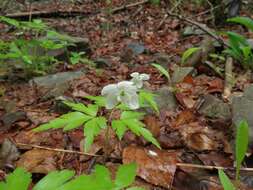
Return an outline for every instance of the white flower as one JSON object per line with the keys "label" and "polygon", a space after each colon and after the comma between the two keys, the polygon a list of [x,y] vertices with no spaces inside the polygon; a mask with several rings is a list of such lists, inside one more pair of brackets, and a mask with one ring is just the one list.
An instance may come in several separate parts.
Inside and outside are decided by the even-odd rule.
{"label": "white flower", "polygon": [[150,78],[148,74],[140,74],[137,72],[135,72],[130,75],[132,78],[131,80],[137,88],[142,88],[143,85],[143,81],[148,80],[150,79],[148,78]]}
{"label": "white flower", "polygon": [[111,84],[106,86],[102,89],[101,94],[106,97],[106,107],[107,109],[111,109],[113,108],[121,102],[122,103],[129,107],[131,109],[138,109],[139,107],[139,101],[137,91],[138,90],[134,83],[130,81],[123,81],[116,84]]}

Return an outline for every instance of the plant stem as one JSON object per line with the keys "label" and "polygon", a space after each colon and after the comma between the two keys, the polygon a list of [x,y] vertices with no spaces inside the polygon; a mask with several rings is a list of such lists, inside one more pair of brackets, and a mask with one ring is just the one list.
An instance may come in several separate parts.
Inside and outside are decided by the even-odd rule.
{"label": "plant stem", "polygon": [[[105,136],[105,150],[104,159],[107,160],[105,159],[109,158],[110,150],[110,129],[111,125],[109,125],[108,127],[107,125]],[[110,122],[108,123],[111,123],[113,112],[116,110],[113,108],[110,113],[108,121]]]}

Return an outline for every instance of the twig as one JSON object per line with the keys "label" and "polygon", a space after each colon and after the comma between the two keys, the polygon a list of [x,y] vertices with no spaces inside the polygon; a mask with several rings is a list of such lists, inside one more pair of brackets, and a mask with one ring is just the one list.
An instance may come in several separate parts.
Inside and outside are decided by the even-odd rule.
{"label": "twig", "polygon": [[170,12],[169,11],[167,12],[169,16],[172,16],[177,18],[181,20],[189,23],[196,26],[207,34],[214,39],[220,43],[227,47],[230,47],[229,44],[226,43],[223,39],[218,36],[213,32],[212,33],[211,29],[205,26],[203,26],[203,24],[197,22],[184,17],[182,15],[178,15]]}
{"label": "twig", "polygon": [[[236,168],[232,167],[226,167],[216,166],[200,165],[196,164],[182,163],[177,163],[176,165],[179,167],[186,167],[193,168],[206,169],[211,170],[215,169],[220,170],[218,169],[227,170],[236,170]],[[247,171],[252,172],[253,170],[253,168],[240,168],[240,171]]]}
{"label": "twig", "polygon": [[224,88],[223,97],[224,99],[228,99],[229,95],[230,97],[232,87],[233,87],[233,60],[231,57],[228,57],[225,64],[225,84]]}
{"label": "twig", "polygon": [[89,156],[98,157],[102,156],[104,155],[91,154],[78,151],[68,150],[55,148],[51,148],[37,145],[34,145],[22,143],[14,143],[18,146],[29,146],[27,147],[42,149],[52,151],[66,153],[76,154]]}
{"label": "twig", "polygon": [[222,72],[221,73],[221,68],[220,68],[216,66],[210,61],[205,61],[205,64],[209,66],[210,68],[214,70],[215,73],[219,75],[219,77],[224,78],[224,76]]}
{"label": "twig", "polygon": [[142,5],[149,2],[149,0],[143,0],[143,1],[132,3],[118,7],[115,8],[111,10],[111,12],[112,14],[119,11],[127,9],[133,7],[137,6]]}

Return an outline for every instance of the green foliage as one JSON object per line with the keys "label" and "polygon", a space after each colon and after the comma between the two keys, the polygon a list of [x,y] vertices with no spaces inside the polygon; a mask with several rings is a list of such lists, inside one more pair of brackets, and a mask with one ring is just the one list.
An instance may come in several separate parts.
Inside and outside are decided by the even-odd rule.
{"label": "green foliage", "polygon": [[83,52],[71,52],[70,61],[70,63],[74,65],[78,63],[80,63],[87,64],[91,66],[95,66],[95,63],[84,56],[86,54]]}
{"label": "green foliage", "polygon": [[[237,127],[236,138],[235,148],[236,166],[236,178],[237,184],[239,184],[240,170],[242,162],[243,161],[247,151],[249,138],[249,130],[248,123],[244,120],[242,120]],[[223,171],[224,170],[219,170],[218,172],[221,183],[225,190],[234,190],[236,189],[227,176]]]}
{"label": "green foliage", "polygon": [[[228,37],[229,41],[229,45],[230,47],[226,49],[225,50],[224,52],[229,55],[242,64],[242,66],[246,69],[253,69],[253,54],[251,50],[251,46],[250,45],[245,37],[233,32],[227,32],[225,33]],[[228,22],[232,22],[244,25],[244,26],[253,31],[253,20],[249,18],[245,17],[235,17],[227,20]]]}
{"label": "green foliage", "polygon": [[[121,165],[118,169],[115,180],[111,180],[111,175],[109,171],[106,167],[100,165],[96,165],[94,172],[90,175],[81,175],[74,178],[74,172],[69,170],[55,171],[50,173],[39,181],[33,188],[33,190],[100,190],[104,189],[109,190],[122,190],[130,186],[134,181],[136,174],[136,164],[130,163],[132,164]],[[31,178],[31,174],[20,168],[17,168],[14,172],[8,175],[5,182],[0,182],[0,190],[27,190],[32,180]],[[126,190],[143,190],[143,188],[135,187],[131,187]]]}
{"label": "green foliage", "polygon": [[188,49],[183,53],[181,63],[184,64],[187,59],[191,56],[197,51],[201,48],[197,47],[192,47],[194,48],[190,48]]}
{"label": "green foliage", "polygon": [[166,76],[166,77],[170,83],[171,79],[169,73],[165,68],[158,64],[153,63],[152,66],[154,66],[162,75]]}
{"label": "green foliage", "polygon": [[236,190],[236,189],[228,177],[224,172],[223,170],[218,170],[219,178],[224,189],[225,190]]}
{"label": "green foliage", "polygon": [[150,3],[155,5],[159,5],[160,4],[160,0],[149,0]]}
{"label": "green foliage", "polygon": [[231,22],[243,25],[249,29],[249,30],[253,31],[253,20],[251,18],[245,17],[235,17],[227,19],[228,22]]}
{"label": "green foliage", "polygon": [[241,164],[244,158],[247,151],[248,145],[249,131],[248,127],[248,123],[244,120],[240,122],[239,126],[237,126],[236,143],[236,180],[239,180],[239,176]]}
{"label": "green foliage", "polygon": [[[34,75],[40,75],[45,73],[50,72],[55,64],[51,63],[58,63],[55,57],[48,54],[49,50],[66,49],[67,46],[73,45],[69,36],[60,34],[57,32],[51,29],[44,23],[39,19],[35,19],[31,22],[23,21],[17,21],[17,20],[1,16],[0,18],[0,22],[3,22],[14,27],[16,36],[16,38],[11,41],[7,42],[0,42],[0,61],[3,64],[7,64],[15,69],[15,67],[21,68],[25,73],[28,77]],[[28,39],[26,36],[27,31],[32,37]]]}
{"label": "green foliage", "polygon": [[[55,119],[34,129],[35,132],[45,131],[46,130],[63,128],[64,131],[68,131],[83,126],[84,135],[85,137],[84,148],[85,152],[89,150],[93,142],[95,137],[100,133],[102,129],[106,129],[108,125],[110,125],[109,121],[104,117],[98,115],[100,108],[105,106],[105,101],[104,97],[87,96],[86,98],[94,101],[94,104],[90,104],[86,106],[81,103],[75,103],[64,101],[65,104],[70,107],[73,111],[63,115]],[[117,106],[122,111],[120,120],[113,120],[111,123],[112,128],[114,129],[119,139],[121,139],[126,131],[129,130],[138,136],[142,136],[148,141],[152,143],[160,149],[160,146],[156,139],[152,135],[152,133],[145,128],[145,124],[140,121],[143,118],[144,114],[139,112],[130,111],[123,106]],[[152,107],[158,112],[158,108],[153,98],[153,94],[145,91],[141,91],[139,96],[142,102],[145,107],[148,105]]]}
{"label": "green foliage", "polygon": [[159,113],[159,109],[154,99],[156,95],[150,92],[144,91],[146,90],[141,90],[139,93],[139,100],[142,108],[143,107],[151,107],[154,111],[155,109],[156,113]]}

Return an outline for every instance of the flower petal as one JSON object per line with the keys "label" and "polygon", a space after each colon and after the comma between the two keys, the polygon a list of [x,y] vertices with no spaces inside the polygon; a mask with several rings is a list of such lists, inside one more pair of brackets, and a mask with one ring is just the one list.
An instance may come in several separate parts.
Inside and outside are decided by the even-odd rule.
{"label": "flower petal", "polygon": [[149,80],[150,78],[150,76],[149,75],[144,73],[145,74],[140,74],[140,78],[139,76],[140,80]]}
{"label": "flower petal", "polygon": [[132,78],[136,78],[139,77],[140,74],[137,72],[135,72],[130,75]]}
{"label": "flower petal", "polygon": [[119,102],[117,99],[117,95],[111,94],[107,96],[106,97],[106,109],[111,109],[115,107]]}
{"label": "flower petal", "polygon": [[102,89],[101,93],[103,96],[106,95],[114,93],[117,93],[118,89],[117,90],[117,85],[115,84],[110,84],[106,86]]}

